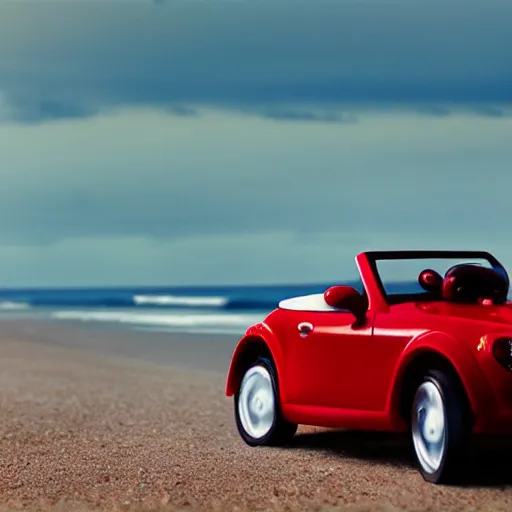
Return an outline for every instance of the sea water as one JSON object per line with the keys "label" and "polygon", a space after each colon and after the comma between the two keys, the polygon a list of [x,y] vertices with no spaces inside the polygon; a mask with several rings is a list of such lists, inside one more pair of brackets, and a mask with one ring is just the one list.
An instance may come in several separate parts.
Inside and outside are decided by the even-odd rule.
{"label": "sea water", "polygon": [[[261,320],[278,305],[279,301],[291,297],[323,292],[334,282],[301,285],[229,286],[191,287],[149,287],[46,289],[0,289],[0,316],[7,317],[47,319],[62,322],[76,322],[128,329],[209,334],[242,334],[248,326]],[[356,282],[343,282],[360,289],[361,285]]]}

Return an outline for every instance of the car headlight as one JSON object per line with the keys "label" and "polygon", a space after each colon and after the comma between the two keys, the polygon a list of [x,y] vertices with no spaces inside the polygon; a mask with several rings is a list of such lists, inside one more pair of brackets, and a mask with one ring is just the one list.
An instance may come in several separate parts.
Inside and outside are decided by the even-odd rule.
{"label": "car headlight", "polygon": [[499,338],[494,341],[493,347],[493,355],[499,364],[509,371],[512,371],[512,338]]}

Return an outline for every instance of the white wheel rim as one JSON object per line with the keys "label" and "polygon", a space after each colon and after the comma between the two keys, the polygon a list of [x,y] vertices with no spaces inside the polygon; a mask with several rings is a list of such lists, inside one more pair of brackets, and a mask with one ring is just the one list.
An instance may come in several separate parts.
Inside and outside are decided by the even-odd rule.
{"label": "white wheel rim", "polygon": [[269,373],[263,366],[255,366],[248,370],[241,383],[238,404],[239,417],[242,425],[247,434],[256,439],[263,438],[270,430],[274,421],[275,413],[275,398],[271,378]]}
{"label": "white wheel rim", "polygon": [[446,438],[446,424],[445,409],[442,396],[437,386],[433,383],[429,381],[423,383],[418,389],[414,398],[412,416],[412,432],[413,442],[418,459],[423,469],[430,474],[435,473],[439,468],[442,462],[445,450]]}

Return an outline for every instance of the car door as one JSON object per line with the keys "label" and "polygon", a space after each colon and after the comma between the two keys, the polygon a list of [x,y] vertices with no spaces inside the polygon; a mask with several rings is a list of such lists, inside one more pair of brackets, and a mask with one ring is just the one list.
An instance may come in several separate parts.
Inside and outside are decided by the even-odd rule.
{"label": "car door", "polygon": [[368,401],[375,410],[383,410],[390,392],[398,361],[403,351],[411,339],[422,334],[426,331],[422,325],[419,307],[413,303],[392,306],[388,312],[376,314],[373,323],[373,342],[379,357],[378,362],[373,365],[372,374],[375,385],[371,397],[369,394]]}
{"label": "car door", "polygon": [[338,311],[320,312],[310,312],[302,311],[288,316],[288,321],[285,351],[285,382],[287,393],[287,402],[291,404],[353,409],[369,409],[372,403],[372,368],[378,363],[379,355],[372,338],[371,323],[361,328],[353,328],[354,317],[351,313]]}

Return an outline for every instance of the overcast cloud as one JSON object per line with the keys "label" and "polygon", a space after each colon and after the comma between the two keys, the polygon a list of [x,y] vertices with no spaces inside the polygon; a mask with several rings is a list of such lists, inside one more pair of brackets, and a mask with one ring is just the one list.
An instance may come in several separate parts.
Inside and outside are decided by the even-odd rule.
{"label": "overcast cloud", "polygon": [[0,7],[0,89],[15,108],[34,108],[35,114],[50,119],[52,107],[61,113],[67,108],[71,116],[88,115],[100,106],[186,102],[231,105],[289,101],[326,102],[505,102],[512,100],[512,34],[512,3],[507,0],[293,0],[219,1],[172,1],[157,5],[149,1],[115,1],[7,2]]}
{"label": "overcast cloud", "polygon": [[503,237],[508,232],[512,153],[512,2],[490,0],[296,1],[127,2],[11,2],[0,5],[0,241],[3,245],[0,257],[6,285],[180,283],[335,280],[353,270],[353,254],[367,248],[447,247],[488,248],[512,264],[512,249]]}

